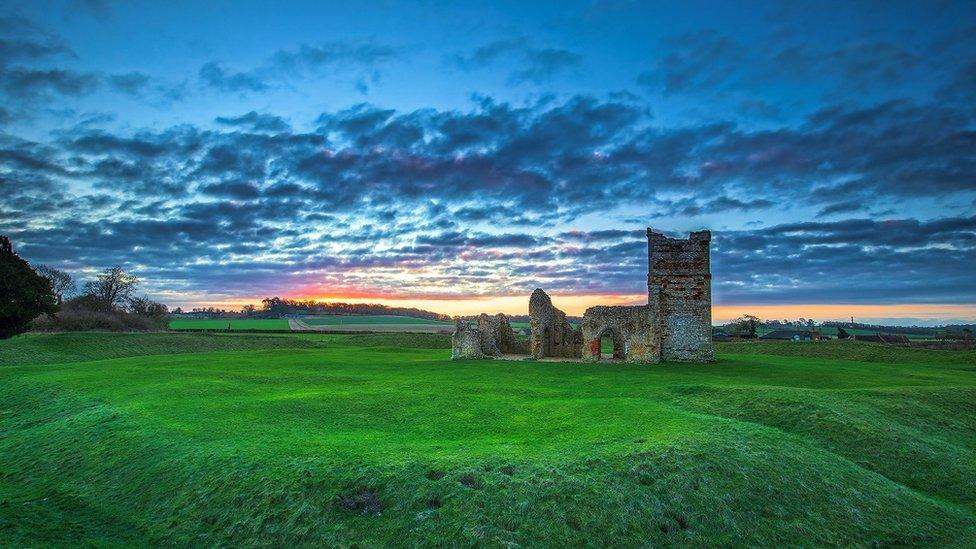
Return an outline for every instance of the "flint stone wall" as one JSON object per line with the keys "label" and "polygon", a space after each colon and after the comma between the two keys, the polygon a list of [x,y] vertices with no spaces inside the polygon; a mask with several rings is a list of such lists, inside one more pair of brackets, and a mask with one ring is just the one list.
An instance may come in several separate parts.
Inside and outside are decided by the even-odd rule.
{"label": "flint stone wall", "polygon": [[661,358],[667,360],[706,362],[714,361],[714,353],[711,336],[711,285],[710,262],[710,231],[693,232],[688,239],[672,239],[648,229],[648,305],[658,310],[655,325],[660,334]]}
{"label": "flint stone wall", "polygon": [[530,340],[530,351],[532,356],[536,358],[550,357],[573,358],[581,358],[582,348],[582,333],[574,330],[567,320],[564,312],[553,306],[551,299],[542,289],[536,289],[530,297],[529,310],[531,335]]}
{"label": "flint stone wall", "polygon": [[594,306],[585,311],[581,325],[583,343],[581,351],[582,357],[587,360],[601,360],[601,338],[608,333],[612,336],[614,344],[613,358],[634,362],[657,363],[660,359],[660,344],[657,331],[654,326],[651,306]]}
{"label": "flint stone wall", "polygon": [[481,337],[480,330],[475,326],[470,325],[459,318],[456,322],[455,330],[452,336],[452,359],[475,358],[484,358],[485,356],[481,349]]}
{"label": "flint stone wall", "polygon": [[481,349],[484,354],[491,356],[499,356],[503,354],[528,354],[529,348],[529,342],[517,339],[506,315],[500,313],[494,316],[483,314],[479,315],[478,324],[481,341]]}
{"label": "flint stone wall", "polygon": [[491,316],[481,313],[476,325],[460,320],[456,321],[456,327],[452,339],[452,359],[497,357],[506,354],[528,354],[529,342],[517,340],[507,317],[502,314]]}

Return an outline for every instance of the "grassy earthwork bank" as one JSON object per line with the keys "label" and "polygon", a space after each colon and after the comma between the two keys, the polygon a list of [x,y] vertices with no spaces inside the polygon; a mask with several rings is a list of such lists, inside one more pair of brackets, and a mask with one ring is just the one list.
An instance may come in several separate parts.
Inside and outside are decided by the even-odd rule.
{"label": "grassy earthwork bank", "polygon": [[976,539],[976,353],[895,348],[839,341],[815,344],[762,342],[719,344],[717,365],[654,365],[449,360],[448,336],[434,334],[76,334],[26,335],[0,344],[0,545],[424,545],[895,545],[971,547]]}

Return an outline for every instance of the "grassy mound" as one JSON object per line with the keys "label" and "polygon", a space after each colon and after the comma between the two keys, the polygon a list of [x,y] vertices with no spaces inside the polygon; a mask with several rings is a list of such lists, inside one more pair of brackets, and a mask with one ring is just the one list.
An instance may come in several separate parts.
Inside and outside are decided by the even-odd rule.
{"label": "grassy mound", "polygon": [[944,351],[899,347],[899,346],[848,340],[810,341],[800,342],[755,340],[747,341],[719,342],[715,344],[717,352],[741,355],[769,355],[837,360],[850,360],[866,362],[897,363],[922,363],[976,365],[976,351]]}
{"label": "grassy mound", "polygon": [[286,336],[259,339],[297,340],[299,348],[138,356],[109,361],[0,368],[0,544],[362,545],[742,545],[893,545],[964,546],[976,536],[976,373],[938,351],[923,351],[916,361],[878,362],[721,351],[718,365],[647,365],[447,360],[447,349],[407,348],[396,336],[416,340],[415,333],[309,338]]}

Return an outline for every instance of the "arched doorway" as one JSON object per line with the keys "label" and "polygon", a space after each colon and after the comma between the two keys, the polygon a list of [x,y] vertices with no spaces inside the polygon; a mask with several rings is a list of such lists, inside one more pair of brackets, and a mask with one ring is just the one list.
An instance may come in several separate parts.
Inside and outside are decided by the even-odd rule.
{"label": "arched doorway", "polygon": [[625,340],[623,336],[610,327],[606,327],[601,331],[598,339],[600,343],[599,360],[621,360],[626,358]]}

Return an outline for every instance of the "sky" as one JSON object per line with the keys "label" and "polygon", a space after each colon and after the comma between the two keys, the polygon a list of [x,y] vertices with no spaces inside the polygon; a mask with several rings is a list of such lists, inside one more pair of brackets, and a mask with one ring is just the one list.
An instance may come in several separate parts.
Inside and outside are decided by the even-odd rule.
{"label": "sky", "polygon": [[0,2],[0,227],[27,261],[64,268],[81,280],[117,263],[140,277],[142,292],[171,306],[239,306],[273,296],[414,306],[454,315],[496,311],[525,315],[531,290],[542,287],[570,315],[596,304],[646,303],[646,228],[681,237],[694,230],[712,230],[713,320],[720,321],[748,313],[765,318],[804,318],[926,325],[976,320],[976,7],[973,2],[635,2],[611,0],[580,2],[143,2],[142,0]]}

